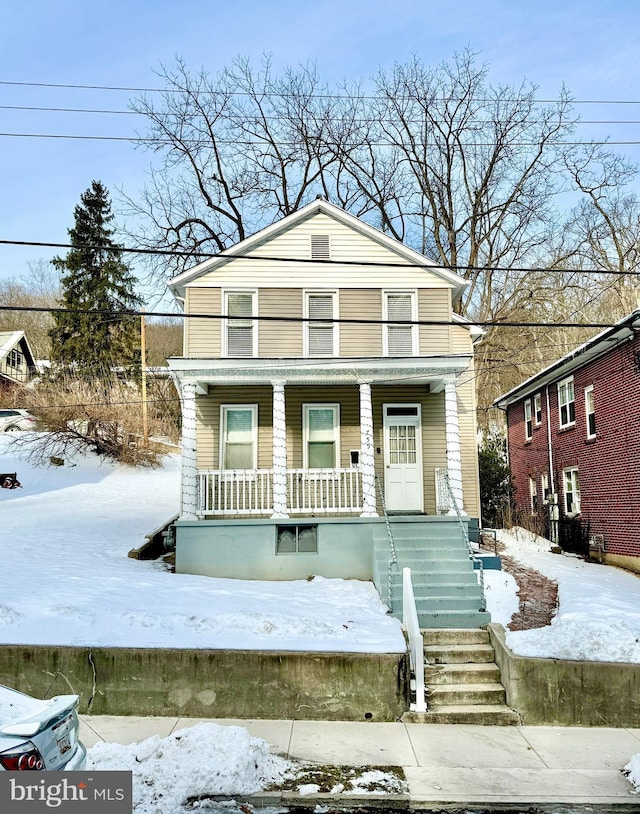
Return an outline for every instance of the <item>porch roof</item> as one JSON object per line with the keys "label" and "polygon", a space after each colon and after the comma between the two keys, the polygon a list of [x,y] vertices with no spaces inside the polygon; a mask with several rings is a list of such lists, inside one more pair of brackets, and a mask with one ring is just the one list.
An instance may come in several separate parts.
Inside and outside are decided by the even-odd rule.
{"label": "porch roof", "polygon": [[430,385],[432,392],[437,392],[443,387],[445,382],[467,370],[472,358],[471,354],[441,356],[389,358],[221,358],[206,359],[174,358],[168,360],[171,373],[181,382],[194,382],[200,391],[206,393],[208,385],[232,384],[237,385],[270,385],[275,383],[296,385],[385,384],[402,384],[405,379],[407,384]]}

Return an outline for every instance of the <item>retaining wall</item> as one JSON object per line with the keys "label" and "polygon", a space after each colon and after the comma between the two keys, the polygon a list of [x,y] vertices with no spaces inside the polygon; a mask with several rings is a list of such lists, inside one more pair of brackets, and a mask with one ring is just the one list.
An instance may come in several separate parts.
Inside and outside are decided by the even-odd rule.
{"label": "retaining wall", "polygon": [[373,654],[208,650],[48,647],[0,645],[0,683],[34,696],[47,698],[57,694],[73,693],[80,695],[80,712],[101,715],[183,716],[188,717],[395,721],[406,709],[405,658],[404,654]]}
{"label": "retaining wall", "polygon": [[522,725],[539,725],[613,727],[640,727],[640,665],[621,663],[564,660],[518,656],[512,653],[505,644],[505,631],[501,624],[490,624],[489,631],[502,681],[506,691],[507,704],[519,712]]}

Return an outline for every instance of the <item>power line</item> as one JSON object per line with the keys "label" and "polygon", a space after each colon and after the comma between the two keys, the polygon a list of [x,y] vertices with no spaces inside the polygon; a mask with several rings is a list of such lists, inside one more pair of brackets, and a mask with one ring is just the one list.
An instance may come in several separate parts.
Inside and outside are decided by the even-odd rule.
{"label": "power line", "polygon": [[201,260],[212,259],[238,259],[279,263],[290,263],[341,266],[420,269],[430,271],[441,269],[457,272],[461,271],[492,272],[542,273],[563,274],[596,274],[622,276],[640,275],[640,271],[623,271],[611,269],[585,268],[551,268],[527,266],[489,266],[462,264],[447,264],[434,262],[418,263],[403,263],[380,261],[319,259],[307,258],[260,256],[239,253],[227,254],[216,252],[208,252],[190,249],[186,250],[138,248],[116,246],[112,247],[89,245],[76,246],[72,244],[55,242],[8,240],[0,239],[0,246],[4,245],[43,248],[71,249],[81,251],[95,251],[109,249],[123,253],[177,257],[193,257]]}
{"label": "power line", "polygon": [[[473,325],[489,327],[540,328],[577,328],[604,329],[613,327],[618,323],[606,322],[587,322],[583,323],[561,322],[541,322],[509,321],[474,319],[465,324],[451,320],[388,320],[357,318],[334,318],[321,321],[336,324],[424,326],[443,326],[464,327]],[[0,311],[47,313],[62,313],[76,315],[108,316],[120,319],[145,316],[162,317],[170,317],[174,319],[198,319],[224,321],[234,319],[228,315],[205,313],[150,312],[133,310],[83,309],[46,306],[22,306],[0,305]],[[292,316],[257,315],[246,318],[251,321],[266,322],[318,323],[318,318]],[[452,354],[436,354],[447,358]],[[344,359],[349,357],[341,357],[339,361],[344,363]]]}

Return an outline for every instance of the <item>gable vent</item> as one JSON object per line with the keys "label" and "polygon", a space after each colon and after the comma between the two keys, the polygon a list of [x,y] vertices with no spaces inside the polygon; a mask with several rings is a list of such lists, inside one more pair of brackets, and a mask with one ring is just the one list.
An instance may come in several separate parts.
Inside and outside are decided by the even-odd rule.
{"label": "gable vent", "polygon": [[311,244],[311,258],[318,260],[330,260],[330,237],[328,234],[312,235],[310,236]]}

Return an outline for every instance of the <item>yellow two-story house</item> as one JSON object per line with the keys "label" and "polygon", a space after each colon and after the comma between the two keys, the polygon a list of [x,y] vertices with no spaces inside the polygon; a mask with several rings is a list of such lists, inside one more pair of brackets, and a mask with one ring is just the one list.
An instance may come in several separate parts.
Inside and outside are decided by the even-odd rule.
{"label": "yellow two-story house", "polygon": [[[248,579],[295,579],[316,576],[373,579],[389,601],[388,574],[409,561],[415,569],[429,554],[446,560],[469,518],[479,518],[479,504],[473,350],[482,332],[453,312],[466,283],[462,278],[328,202],[320,199],[171,280],[169,286],[185,313],[183,355],[168,362],[181,396],[183,425],[180,515],[176,527],[176,571]],[[465,550],[463,570],[472,568]]]}

